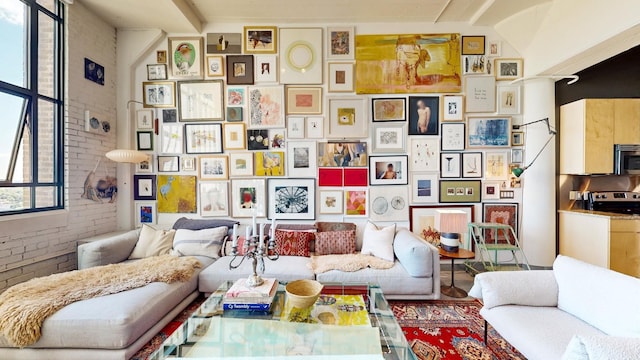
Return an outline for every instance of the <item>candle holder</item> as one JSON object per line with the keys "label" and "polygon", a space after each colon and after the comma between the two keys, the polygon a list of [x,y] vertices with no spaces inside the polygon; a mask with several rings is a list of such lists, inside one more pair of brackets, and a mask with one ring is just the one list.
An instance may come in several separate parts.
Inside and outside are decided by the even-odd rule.
{"label": "candle holder", "polygon": [[[253,235],[248,238],[250,239],[245,239],[244,246],[244,253],[238,263],[238,245],[233,246],[231,254],[233,257],[229,264],[229,269],[232,270],[236,269],[241,266],[245,259],[251,259],[252,263],[253,274],[247,278],[246,285],[253,287],[261,285],[264,282],[262,278],[258,273],[258,264],[260,264],[260,269],[263,273],[265,268],[264,259],[266,258],[271,261],[275,261],[279,258],[279,254],[275,251],[275,239],[273,239],[269,236],[265,236],[264,240],[260,239],[260,235]],[[266,248],[264,245],[265,241],[267,244]],[[233,242],[237,244],[237,240]]]}

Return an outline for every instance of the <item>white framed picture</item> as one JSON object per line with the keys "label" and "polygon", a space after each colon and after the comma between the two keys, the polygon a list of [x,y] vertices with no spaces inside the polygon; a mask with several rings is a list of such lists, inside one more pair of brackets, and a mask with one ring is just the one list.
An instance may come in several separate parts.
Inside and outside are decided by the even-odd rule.
{"label": "white framed picture", "polygon": [[343,209],[343,196],[344,194],[342,190],[319,190],[319,214],[342,214],[344,210]]}
{"label": "white framed picture", "polygon": [[306,117],[306,138],[315,139],[319,139],[324,138],[324,117],[320,117],[316,116],[317,117]]}
{"label": "white framed picture", "polygon": [[153,224],[157,223],[157,219],[156,204],[155,202],[135,202],[136,222],[138,225],[149,224]]}
{"label": "white framed picture", "polygon": [[493,200],[500,199],[500,182],[494,181],[487,181],[482,183],[482,199],[485,200]]}
{"label": "white framed picture", "polygon": [[329,124],[327,138],[338,138],[342,139],[349,138],[366,138],[368,135],[368,122],[367,102],[365,97],[346,97],[342,98],[328,98]]}
{"label": "white framed picture", "polygon": [[496,96],[496,84],[495,86],[496,78],[493,76],[465,76],[465,89],[466,95],[465,108],[466,112],[495,112]]}
{"label": "white framed picture", "polygon": [[278,83],[278,72],[277,55],[254,55],[254,83]]}
{"label": "white framed picture", "polygon": [[255,215],[257,217],[265,217],[266,200],[265,183],[264,179],[235,179],[231,181],[231,185],[232,217],[251,217]]}
{"label": "white framed picture", "polygon": [[288,138],[293,139],[301,139],[305,138],[305,118],[297,116],[288,116],[287,119],[287,134]]}
{"label": "white framed picture", "polygon": [[443,103],[442,110],[442,117],[443,121],[464,121],[464,95],[444,95],[442,98]]}
{"label": "white framed picture", "polygon": [[136,163],[136,166],[135,173],[153,173],[153,165],[154,155],[150,153],[146,153],[147,157],[146,159],[138,163]]}
{"label": "white framed picture", "polygon": [[392,153],[405,152],[406,148],[406,140],[407,138],[404,124],[398,125],[377,124],[373,127],[372,134],[372,139],[373,147],[372,152],[377,153]]}
{"label": "white framed picture", "polygon": [[462,178],[483,178],[482,157],[482,152],[463,152],[462,155]]}
{"label": "white framed picture", "polygon": [[510,86],[498,86],[497,92],[498,104],[498,114],[518,114],[521,112],[520,97],[520,86],[514,85]]}
{"label": "white framed picture", "polygon": [[270,178],[267,183],[268,193],[267,197],[269,204],[268,219],[306,220],[315,220],[316,178],[304,179],[297,178],[281,179]]}
{"label": "white framed picture", "polygon": [[168,154],[179,154],[183,153],[183,136],[184,132],[182,124],[176,124],[170,123],[168,124],[163,124],[161,128],[161,153]]}
{"label": "white framed picture", "polygon": [[287,141],[287,172],[289,177],[315,177],[317,169],[317,145],[315,141]]}
{"label": "white framed picture", "polygon": [[141,110],[137,110],[136,113],[136,124],[137,129],[153,129],[154,127],[154,121],[153,110],[151,109],[145,109]]}
{"label": "white framed picture", "polygon": [[441,153],[441,164],[440,178],[461,178],[461,153]]}
{"label": "white framed picture", "polygon": [[426,203],[434,203],[438,201],[438,178],[437,174],[412,173],[411,178],[411,203],[417,204]]}
{"label": "white framed picture", "polygon": [[509,172],[508,155],[508,151],[495,151],[489,152],[489,151],[485,153],[485,180],[504,180],[508,179]]}
{"label": "white framed picture", "polygon": [[204,217],[227,216],[229,215],[229,205],[228,182],[200,182],[200,215]]}
{"label": "white framed picture", "polygon": [[254,156],[252,152],[233,152],[229,154],[229,174],[231,177],[246,176],[253,176],[253,166]]}
{"label": "white framed picture", "polygon": [[323,28],[279,28],[279,53],[282,57],[280,63],[281,71],[280,78],[280,82],[284,84],[322,84],[323,80],[323,67],[322,58],[323,50],[322,46],[323,42]]}
{"label": "white framed picture", "polygon": [[418,172],[439,171],[439,141],[437,137],[415,137],[411,139],[409,152],[411,161],[410,167],[411,171]]}
{"label": "white framed picture", "polygon": [[405,186],[379,186],[377,187],[371,187],[369,190],[370,207],[369,218],[374,221],[407,221],[409,214],[408,188]]}
{"label": "white framed picture", "polygon": [[354,63],[345,63],[329,62],[328,65],[328,92],[354,92]]}

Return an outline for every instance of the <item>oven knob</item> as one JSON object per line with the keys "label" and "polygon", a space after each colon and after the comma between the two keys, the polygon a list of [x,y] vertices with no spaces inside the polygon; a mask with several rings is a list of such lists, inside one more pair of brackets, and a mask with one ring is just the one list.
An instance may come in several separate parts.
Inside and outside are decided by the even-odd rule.
{"label": "oven knob", "polygon": [[602,198],[605,196],[603,195],[595,195],[595,198],[598,199]]}
{"label": "oven knob", "polygon": [[633,196],[634,199],[637,199],[638,197],[637,193],[636,195],[635,193]]}
{"label": "oven knob", "polygon": [[602,196],[602,199],[606,199],[607,197],[606,193],[605,195],[604,193]]}

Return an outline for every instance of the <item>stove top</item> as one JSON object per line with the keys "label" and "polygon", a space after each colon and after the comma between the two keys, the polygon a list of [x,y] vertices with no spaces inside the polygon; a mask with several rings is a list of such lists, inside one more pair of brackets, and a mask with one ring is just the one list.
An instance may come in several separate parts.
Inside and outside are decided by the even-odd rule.
{"label": "stove top", "polygon": [[604,191],[602,192],[593,192],[589,193],[588,201],[587,205],[589,210],[626,214],[640,215],[640,193],[636,192],[620,191]]}
{"label": "stove top", "polygon": [[640,192],[618,191],[604,191],[602,192],[591,192],[589,195],[590,200],[601,202],[640,202]]}

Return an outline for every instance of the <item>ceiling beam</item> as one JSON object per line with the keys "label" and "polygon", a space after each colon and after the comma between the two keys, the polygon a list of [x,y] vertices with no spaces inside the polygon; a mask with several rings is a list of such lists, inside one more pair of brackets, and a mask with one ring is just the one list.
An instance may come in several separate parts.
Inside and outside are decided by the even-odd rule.
{"label": "ceiling beam", "polygon": [[202,16],[198,13],[184,0],[171,0],[176,7],[185,18],[193,27],[195,32],[201,33],[203,29],[203,23]]}

